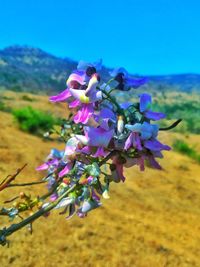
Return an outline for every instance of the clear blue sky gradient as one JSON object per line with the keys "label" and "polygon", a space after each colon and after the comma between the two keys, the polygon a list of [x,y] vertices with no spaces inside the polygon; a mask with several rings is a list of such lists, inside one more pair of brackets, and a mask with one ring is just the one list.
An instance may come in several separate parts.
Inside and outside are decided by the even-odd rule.
{"label": "clear blue sky gradient", "polygon": [[194,0],[122,0],[108,1],[110,0],[92,1],[44,0],[0,0],[0,48],[15,44],[25,45],[26,44],[41,48],[55,55],[62,57],[70,57],[77,60],[81,59],[91,61],[102,58],[105,65],[110,66],[123,66],[133,73],[147,74],[194,73],[200,73],[200,0]]}

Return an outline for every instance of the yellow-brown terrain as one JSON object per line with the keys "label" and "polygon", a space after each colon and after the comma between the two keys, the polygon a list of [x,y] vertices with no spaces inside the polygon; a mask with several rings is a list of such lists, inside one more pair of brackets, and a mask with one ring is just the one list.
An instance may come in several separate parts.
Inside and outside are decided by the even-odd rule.
{"label": "yellow-brown terrain", "polygon": [[[126,169],[126,183],[112,184],[110,192],[111,199],[103,201],[102,207],[89,213],[88,217],[84,219],[74,217],[68,221],[56,211],[47,218],[42,217],[34,223],[32,235],[24,228],[9,237],[10,242],[10,248],[0,246],[0,267],[6,267],[10,266],[17,267],[77,267],[82,266],[91,267],[200,267],[200,166],[188,157],[172,151],[165,153],[165,158],[160,161],[164,171],[157,171],[147,168],[145,172],[140,172],[137,167]],[[41,173],[37,173],[35,169],[44,159],[52,147],[63,149],[65,144],[49,141],[45,141],[41,138],[20,131],[15,123],[11,114],[0,111],[0,181],[9,174],[15,173],[16,169],[27,163],[29,164],[17,178],[18,182],[37,180],[41,179]],[[50,104],[45,96],[30,96],[38,101],[29,103],[20,99],[22,94],[7,93],[11,100],[6,100],[7,105],[20,107],[29,104],[37,108],[54,112],[58,115],[65,115],[64,106]],[[200,152],[199,136],[195,135],[185,136],[175,133],[166,132],[161,134],[161,139],[170,145],[175,137],[187,139],[187,143],[194,145]],[[20,192],[20,188],[12,188],[0,192],[0,206],[8,199]],[[44,185],[37,185],[31,188],[27,187],[24,191],[35,195],[46,190]],[[5,219],[0,217],[0,225],[4,225]]]}

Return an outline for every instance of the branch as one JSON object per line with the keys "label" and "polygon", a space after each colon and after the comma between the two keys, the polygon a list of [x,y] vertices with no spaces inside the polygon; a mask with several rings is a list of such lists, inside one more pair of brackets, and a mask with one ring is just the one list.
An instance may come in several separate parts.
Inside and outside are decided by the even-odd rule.
{"label": "branch", "polygon": [[47,182],[45,181],[41,181],[37,182],[33,182],[27,183],[13,184],[10,184],[6,187],[10,187],[23,186],[36,185],[41,184]]}
{"label": "branch", "polygon": [[0,191],[4,190],[4,189],[10,185],[10,184],[19,174],[27,165],[26,163],[25,165],[17,170],[15,174],[11,175],[9,175],[1,182],[0,187]]}
{"label": "branch", "polygon": [[0,244],[2,245],[6,245],[7,243],[6,237],[10,235],[20,229],[31,223],[35,220],[48,212],[57,206],[59,202],[71,192],[75,189],[76,185],[76,184],[60,196],[57,200],[43,208],[36,212],[32,215],[28,217],[21,222],[17,224],[12,224],[10,227],[0,230]]}

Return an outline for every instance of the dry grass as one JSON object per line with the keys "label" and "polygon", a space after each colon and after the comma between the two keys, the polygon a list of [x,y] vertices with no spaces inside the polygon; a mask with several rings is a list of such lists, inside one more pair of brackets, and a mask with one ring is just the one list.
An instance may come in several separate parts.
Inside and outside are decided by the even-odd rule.
{"label": "dry grass", "polygon": [[[126,169],[127,181],[123,184],[112,184],[110,193],[111,199],[104,202],[103,207],[91,212],[86,219],[73,218],[69,222],[55,212],[48,218],[42,218],[34,223],[34,232],[32,236],[24,229],[10,237],[11,242],[9,250],[5,247],[0,248],[0,267],[6,267],[10,266],[17,267],[55,267],[60,266],[65,267],[70,266],[103,267],[133,267],[177,267],[200,266],[200,174],[200,166],[190,159],[174,152],[167,152],[161,163],[165,171],[156,171],[148,168],[143,174],[136,168]],[[0,112],[0,179],[4,178],[7,174],[14,173],[17,168],[28,162],[28,166],[18,178],[18,181],[29,181],[33,179],[38,180],[41,176],[35,171],[35,167],[45,158],[51,147],[63,148],[63,144],[46,142],[39,138],[22,132],[17,129],[10,114]],[[60,114],[64,112],[61,105],[54,107],[53,104],[48,104],[46,97],[39,96],[35,102],[29,103],[35,107],[45,110],[50,109]],[[200,150],[199,143],[199,136],[191,136],[187,137],[173,134],[162,133],[162,140],[171,143],[175,137],[183,138]],[[6,100],[12,105],[28,105],[17,96],[18,100]],[[43,186],[37,186],[32,191],[28,187],[26,191],[36,195],[39,189],[44,190]],[[8,189],[0,193],[0,200],[8,199]],[[14,195],[20,189],[12,189]]]}

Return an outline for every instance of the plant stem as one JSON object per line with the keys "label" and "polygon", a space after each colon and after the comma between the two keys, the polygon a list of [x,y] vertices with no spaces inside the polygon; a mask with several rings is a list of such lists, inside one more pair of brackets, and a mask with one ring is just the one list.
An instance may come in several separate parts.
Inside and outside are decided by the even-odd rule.
{"label": "plant stem", "polygon": [[43,208],[36,212],[32,215],[28,217],[19,223],[17,224],[13,224],[9,227],[2,230],[0,230],[0,243],[1,245],[5,245],[7,243],[6,238],[8,236],[20,229],[31,223],[35,220],[48,212],[57,206],[59,202],[71,192],[75,189],[76,185],[75,183],[70,189],[65,192],[55,201]]}
{"label": "plant stem", "polygon": [[[51,210],[57,206],[59,202],[76,188],[76,184],[75,184],[65,192],[55,201],[49,204],[45,207],[36,212],[32,215],[23,220],[19,223],[15,224],[12,224],[10,227],[0,230],[0,244],[2,245],[6,245],[8,241],[7,242],[6,237],[29,224],[30,224],[37,219]],[[116,151],[111,151],[109,155],[106,156],[103,160],[99,162],[99,166],[101,166],[105,164],[110,158],[116,154]],[[42,197],[40,197],[40,199],[44,199],[50,195],[56,189],[57,185],[56,183],[56,185],[51,192],[48,193]],[[19,186],[24,185],[26,184],[13,184],[13,186]],[[33,184],[37,184],[35,183],[28,183],[28,185]],[[44,181],[40,182],[37,183],[39,183],[46,182]]]}
{"label": "plant stem", "polygon": [[117,111],[119,114],[123,114],[123,110],[122,109],[113,96],[112,96],[107,92],[104,90],[102,90],[102,91],[111,102],[116,106],[117,110]]}
{"label": "plant stem", "polygon": [[176,127],[182,120],[183,119],[178,119],[178,120],[174,122],[171,126],[163,128],[158,129],[161,131],[164,131],[172,129]]}

